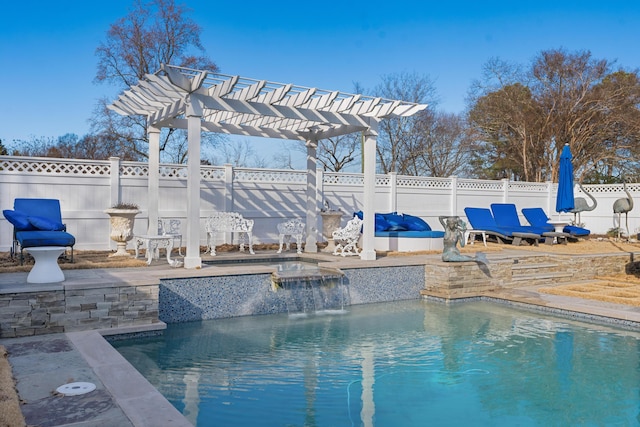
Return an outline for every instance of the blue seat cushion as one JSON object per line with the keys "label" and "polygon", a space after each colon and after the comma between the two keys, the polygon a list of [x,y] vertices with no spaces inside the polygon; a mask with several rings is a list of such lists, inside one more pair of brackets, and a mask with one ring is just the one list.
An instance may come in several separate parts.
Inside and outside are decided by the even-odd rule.
{"label": "blue seat cushion", "polygon": [[35,228],[31,223],[28,218],[28,216],[20,212],[13,210],[3,210],[3,214],[6,219],[13,225],[16,231],[34,230]]}
{"label": "blue seat cushion", "polygon": [[64,231],[66,227],[64,224],[59,221],[47,218],[36,216],[29,216],[28,219],[31,224],[35,229],[45,231]]}
{"label": "blue seat cushion", "polygon": [[413,215],[403,214],[403,223],[407,228],[408,230],[413,231],[431,231],[431,228],[428,223],[421,218]]}
{"label": "blue seat cushion", "polygon": [[381,214],[381,215],[388,224],[393,227],[403,227],[404,229],[408,229],[404,226],[404,220],[403,216],[398,214],[392,213],[388,214]]}
{"label": "blue seat cushion", "polygon": [[67,232],[59,231],[18,231],[16,234],[16,239],[22,248],[46,246],[71,246],[75,245],[75,237]]}
{"label": "blue seat cushion", "polygon": [[570,234],[574,236],[586,236],[590,234],[590,230],[581,227],[570,225],[564,227],[563,231]]}
{"label": "blue seat cushion", "polygon": [[390,224],[385,220],[383,215],[376,213],[375,216],[375,231],[382,231],[387,230],[390,226]]}
{"label": "blue seat cushion", "polygon": [[430,230],[420,231],[411,230],[407,231],[375,231],[375,237],[391,237],[414,238],[440,238],[444,237],[444,231],[434,231]]}

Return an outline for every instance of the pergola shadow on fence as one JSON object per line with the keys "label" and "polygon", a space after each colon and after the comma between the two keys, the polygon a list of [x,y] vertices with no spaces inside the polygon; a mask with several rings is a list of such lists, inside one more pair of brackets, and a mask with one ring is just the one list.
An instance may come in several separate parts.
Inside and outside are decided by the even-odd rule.
{"label": "pergola shadow on fence", "polygon": [[148,74],[135,85],[123,92],[110,108],[123,116],[141,115],[147,117],[149,144],[149,234],[154,234],[158,216],[159,140],[161,128],[186,129],[188,134],[187,199],[187,219],[185,268],[197,268],[201,266],[199,247],[200,181],[200,153],[201,131],[302,141],[307,147],[307,179],[305,252],[317,252],[318,208],[320,203],[316,198],[316,148],[319,140],[357,132],[364,133],[364,199],[362,208],[365,213],[361,259],[375,260],[373,223],[377,139],[379,122],[387,117],[409,117],[426,108],[424,104],[330,91],[213,73],[168,65],[164,65],[155,74]]}

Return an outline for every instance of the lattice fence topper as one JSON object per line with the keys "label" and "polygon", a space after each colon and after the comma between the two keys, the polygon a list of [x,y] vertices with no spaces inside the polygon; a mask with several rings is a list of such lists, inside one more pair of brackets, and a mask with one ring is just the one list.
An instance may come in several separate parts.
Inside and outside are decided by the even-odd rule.
{"label": "lattice fence topper", "polygon": [[307,173],[300,171],[289,171],[267,170],[234,169],[234,181],[241,182],[261,182],[284,183],[291,183],[306,184],[307,180]]}
{"label": "lattice fence topper", "polygon": [[[617,184],[604,184],[598,185],[596,184],[584,185],[585,189],[590,193],[622,193],[625,191],[623,189],[624,187],[622,183]],[[626,187],[629,192],[635,193],[640,191],[640,183],[627,183]],[[582,192],[577,188],[574,190],[577,192]]]}
{"label": "lattice fence topper", "polygon": [[363,174],[337,173],[329,173],[325,172],[323,175],[323,184],[348,185],[353,185],[362,186],[364,182]]}
{"label": "lattice fence topper", "polygon": [[[201,179],[208,181],[225,181],[226,173],[224,168],[216,167],[218,168],[205,167],[201,167]],[[188,172],[185,170],[183,175],[180,176],[180,178],[186,178]]]}
{"label": "lattice fence topper", "polygon": [[58,160],[49,158],[41,158],[3,157],[0,161],[0,168],[3,173],[31,173],[61,175],[94,175],[98,176],[103,175],[110,175],[111,171],[109,162],[74,161],[67,159]]}
{"label": "lattice fence topper", "polygon": [[503,191],[504,184],[500,181],[478,180],[473,180],[459,179],[457,182],[457,189],[474,190],[497,191]]}
{"label": "lattice fence topper", "polygon": [[188,175],[188,171],[186,166],[162,166],[162,164],[159,168],[159,176],[163,178],[170,178],[174,177],[179,178],[186,179]]}
{"label": "lattice fence topper", "polygon": [[148,164],[135,163],[131,162],[122,162],[120,166],[120,175],[124,177],[124,176],[131,177],[148,177],[149,173]]}
{"label": "lattice fence topper", "polygon": [[514,191],[521,190],[519,191],[538,192],[547,192],[548,188],[546,183],[535,183],[529,182],[513,181],[509,181],[509,189]]}
{"label": "lattice fence topper", "polygon": [[398,176],[397,183],[398,187],[426,188],[437,189],[448,189],[452,188],[452,180],[448,178],[441,178],[419,177]]}

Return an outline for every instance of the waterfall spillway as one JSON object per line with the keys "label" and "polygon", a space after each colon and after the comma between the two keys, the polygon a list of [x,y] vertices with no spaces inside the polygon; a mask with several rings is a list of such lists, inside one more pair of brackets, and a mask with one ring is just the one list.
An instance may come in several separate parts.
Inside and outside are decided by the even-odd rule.
{"label": "waterfall spillway", "polygon": [[303,268],[295,265],[280,269],[272,274],[272,290],[280,293],[285,301],[289,315],[300,315],[334,313],[343,313],[348,302],[348,288],[344,282],[344,274],[340,270],[320,267],[310,268]]}

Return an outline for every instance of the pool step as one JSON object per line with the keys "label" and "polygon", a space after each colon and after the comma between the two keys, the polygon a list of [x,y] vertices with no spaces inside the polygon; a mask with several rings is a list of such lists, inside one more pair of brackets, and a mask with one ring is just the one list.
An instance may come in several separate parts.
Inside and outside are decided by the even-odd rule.
{"label": "pool step", "polygon": [[512,281],[520,283],[526,281],[533,285],[555,282],[565,282],[573,280],[574,275],[572,271],[567,271],[563,265],[552,263],[541,263],[535,264],[514,264],[512,267]]}

